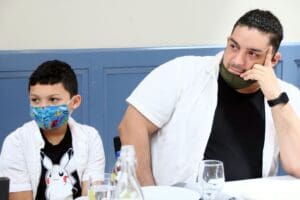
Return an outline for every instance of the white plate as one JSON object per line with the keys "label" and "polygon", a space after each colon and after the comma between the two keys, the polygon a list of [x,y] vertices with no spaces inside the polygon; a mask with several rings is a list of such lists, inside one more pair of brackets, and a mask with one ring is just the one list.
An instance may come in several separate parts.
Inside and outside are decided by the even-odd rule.
{"label": "white plate", "polygon": [[186,188],[175,187],[167,186],[145,186],[147,187],[142,187],[142,189],[145,200],[165,200],[169,199],[176,200],[186,200],[184,199],[191,200],[199,200],[200,196],[201,195],[197,192]]}

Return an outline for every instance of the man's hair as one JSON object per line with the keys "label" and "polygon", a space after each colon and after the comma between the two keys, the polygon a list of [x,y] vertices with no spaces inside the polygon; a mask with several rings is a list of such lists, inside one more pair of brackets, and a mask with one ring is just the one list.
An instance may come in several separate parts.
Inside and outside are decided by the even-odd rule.
{"label": "man's hair", "polygon": [[32,73],[29,79],[28,91],[29,90],[30,92],[30,86],[33,86],[37,84],[47,85],[51,85],[59,83],[62,83],[65,89],[69,92],[71,97],[77,94],[78,94],[78,85],[77,81],[76,76],[70,65],[64,62],[57,60],[53,60],[51,61],[47,61],[38,66],[36,70]]}
{"label": "man's hair", "polygon": [[277,52],[278,49],[283,38],[283,28],[278,18],[269,11],[257,9],[253,10],[251,10],[246,13],[241,17],[238,20],[235,24],[232,31],[233,32],[237,26],[246,26],[250,28],[255,28],[262,32],[270,34],[270,43],[273,47],[273,52]]}

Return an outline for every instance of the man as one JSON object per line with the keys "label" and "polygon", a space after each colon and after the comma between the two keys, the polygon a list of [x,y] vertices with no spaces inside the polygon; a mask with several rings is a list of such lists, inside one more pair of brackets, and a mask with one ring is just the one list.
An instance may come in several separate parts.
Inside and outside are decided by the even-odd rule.
{"label": "man", "polygon": [[101,139],[99,133],[93,128],[89,126],[80,124],[70,117],[71,113],[80,106],[81,101],[81,97],[78,93],[78,86],[76,76],[74,72],[68,64],[57,60],[43,62],[30,76],[28,88],[29,90],[30,114],[34,121],[30,121],[7,136],[4,142],[0,158],[0,173],[10,178],[10,200],[16,200],[71,199],[87,194],[90,178],[94,181],[98,181],[103,180],[105,163],[104,151]]}
{"label": "man", "polygon": [[216,159],[224,162],[226,180],[235,180],[276,175],[279,157],[284,168],[291,175],[300,176],[300,119],[300,93],[297,88],[277,78],[273,69],[280,59],[279,46],[283,37],[283,31],[280,22],[271,12],[257,9],[248,12],[235,23],[231,34],[228,38],[225,51],[213,56],[204,57],[186,56],[172,60],[158,67],[144,79],[127,100],[129,104],[128,108],[119,126],[119,133],[123,144],[132,144],[136,147],[138,164],[137,175],[141,185],[165,184],[169,185],[177,183],[196,179],[199,162],[203,159]]}

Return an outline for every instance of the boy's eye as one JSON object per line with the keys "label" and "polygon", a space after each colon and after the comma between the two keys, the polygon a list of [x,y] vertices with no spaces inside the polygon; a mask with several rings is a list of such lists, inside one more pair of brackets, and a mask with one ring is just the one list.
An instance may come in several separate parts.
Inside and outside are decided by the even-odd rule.
{"label": "boy's eye", "polygon": [[59,101],[59,99],[57,98],[50,98],[50,102],[54,103]]}
{"label": "boy's eye", "polygon": [[38,103],[40,101],[36,98],[32,98],[29,100],[33,103]]}

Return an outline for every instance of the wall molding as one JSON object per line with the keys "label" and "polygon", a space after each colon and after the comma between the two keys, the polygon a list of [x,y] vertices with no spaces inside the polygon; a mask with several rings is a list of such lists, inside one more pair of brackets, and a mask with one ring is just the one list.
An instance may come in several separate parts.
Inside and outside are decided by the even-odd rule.
{"label": "wall molding", "polygon": [[[200,56],[213,55],[223,50],[224,46],[191,46],[189,47],[169,47],[135,48],[109,49],[75,49],[53,50],[32,50],[0,51],[0,84],[0,93],[9,95],[8,97],[4,96],[0,98],[0,109],[10,113],[14,113],[14,115],[0,116],[2,126],[0,126],[0,148],[5,136],[10,132],[30,119],[28,114],[27,79],[31,73],[38,65],[47,60],[59,59],[68,63],[73,67],[78,78],[79,84],[79,90],[83,98],[81,107],[72,115],[81,122],[94,126],[100,132],[103,142],[107,159],[107,165],[106,170],[110,170],[115,162],[114,157],[112,138],[117,134],[117,127],[122,117],[127,106],[125,99],[142,79],[153,69],[157,66],[176,57],[187,55],[198,55]],[[280,50],[282,54],[282,58],[275,69],[276,74],[281,78],[295,84],[300,88],[300,43],[298,44],[285,44],[281,46]],[[13,106],[8,108],[7,104],[11,103],[14,100]]]}

